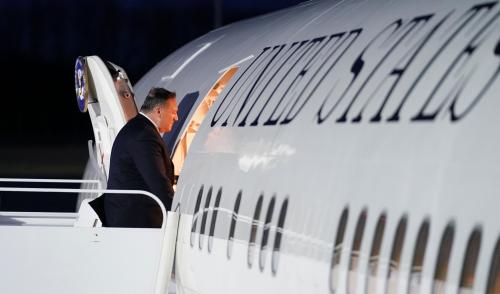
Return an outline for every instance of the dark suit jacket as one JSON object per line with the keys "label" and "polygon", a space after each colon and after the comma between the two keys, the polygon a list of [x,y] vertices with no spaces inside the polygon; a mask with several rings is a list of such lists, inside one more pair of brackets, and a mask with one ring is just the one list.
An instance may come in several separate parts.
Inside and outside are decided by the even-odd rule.
{"label": "dark suit jacket", "polygon": [[[110,161],[110,171],[107,189],[145,190],[150,192],[159,198],[165,206],[166,210],[170,210],[174,193],[172,186],[174,179],[174,167],[166,149],[165,144],[153,123],[140,113],[132,119],[120,130],[113,144]],[[160,227],[162,222],[161,210],[154,200],[144,195],[118,194],[105,194],[104,199],[104,205],[106,225],[110,227]]]}

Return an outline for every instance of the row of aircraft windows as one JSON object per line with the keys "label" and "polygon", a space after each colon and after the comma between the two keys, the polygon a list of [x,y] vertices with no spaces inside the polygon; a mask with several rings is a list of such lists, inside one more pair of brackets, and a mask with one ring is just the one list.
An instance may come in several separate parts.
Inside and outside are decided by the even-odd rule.
{"label": "row of aircraft windows", "polygon": [[[203,249],[204,239],[206,234],[206,230],[209,208],[213,207],[212,211],[208,236],[208,253],[212,252],[213,241],[222,194],[222,188],[219,189],[212,207],[211,204],[213,187],[209,188],[205,198],[204,207],[201,207],[204,191],[204,186],[201,187],[198,193],[193,214],[193,220],[191,230],[190,243],[191,247],[195,247],[196,237],[195,232],[199,231],[198,244],[199,250]],[[265,268],[267,253],[269,246],[269,240],[276,203],[276,196],[274,195],[269,202],[266,212],[262,229],[262,234],[259,253],[259,267],[262,272]],[[274,240],[272,251],[271,269],[273,274],[276,274],[278,266],[279,254],[281,247],[281,242],[284,229],[288,205],[288,198],[285,198],[281,205],[275,229]],[[255,251],[258,244],[256,244],[257,235],[260,227],[264,198],[262,193],[257,201],[252,220],[248,243],[247,263],[250,268],[253,266]],[[233,209],[231,213],[231,222],[227,237],[227,258],[231,259],[234,237],[238,222],[240,205],[242,200],[242,191],[240,190],[237,195]],[[198,221],[201,216],[201,223],[198,229]]]}
{"label": "row of aircraft windows", "polygon": [[[430,226],[430,222],[427,218],[420,226],[412,259],[407,293],[418,293],[420,289],[422,278],[423,263],[426,252]],[[461,272],[459,293],[467,293],[473,290],[476,268],[481,242],[481,230],[477,228],[472,231],[468,241]],[[448,267],[455,231],[454,223],[450,223],[443,232],[435,268],[433,293],[445,293],[448,271]],[[392,243],[390,262],[387,277],[386,293],[396,293],[397,281],[400,270],[401,255],[405,240],[405,235],[408,221],[405,215],[399,221]],[[374,293],[381,248],[387,218],[386,214],[382,214],[378,219],[370,250],[365,287],[365,293]],[[363,210],[359,215],[355,229],[355,233],[350,253],[348,281],[347,285],[349,293],[356,293],[358,284],[356,280],[360,264],[358,262],[367,216],[367,210]],[[346,207],[341,215],[337,230],[331,263],[330,288],[333,294],[338,288],[339,269],[349,211]],[[487,293],[500,293],[500,239],[498,240],[490,266]]]}

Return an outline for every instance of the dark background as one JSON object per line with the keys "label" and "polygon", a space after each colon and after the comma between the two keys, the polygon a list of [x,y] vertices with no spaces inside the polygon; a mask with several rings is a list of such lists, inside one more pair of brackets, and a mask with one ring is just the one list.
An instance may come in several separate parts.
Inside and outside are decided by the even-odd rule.
{"label": "dark background", "polygon": [[[1,67],[0,158],[0,177],[58,178],[73,179],[81,178],[88,158],[87,141],[93,138],[90,121],[87,113],[80,113],[77,106],[74,89],[74,63],[77,56],[98,55],[125,68],[132,82],[136,82],[152,67],[177,48],[221,25],[291,6],[303,2],[299,0],[162,0],[3,0],[0,4],[0,63]],[[66,197],[65,201],[40,201],[38,196],[1,197],[0,210],[73,210],[74,200]],[[1,182],[0,186],[13,186]]]}

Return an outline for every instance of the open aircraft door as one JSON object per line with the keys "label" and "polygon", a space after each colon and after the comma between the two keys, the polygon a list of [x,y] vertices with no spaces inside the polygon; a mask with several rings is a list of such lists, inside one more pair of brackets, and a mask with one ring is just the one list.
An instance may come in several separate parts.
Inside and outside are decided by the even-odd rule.
{"label": "open aircraft door", "polygon": [[110,62],[104,61],[97,56],[78,57],[75,66],[75,88],[77,95],[77,100],[80,111],[84,112],[88,111],[90,117],[95,139],[95,147],[89,141],[89,149],[90,161],[98,172],[103,186],[106,185],[109,173],[109,169],[110,157],[112,145],[116,136],[125,123],[132,118],[138,113],[134,98],[132,87],[125,71],[120,67]]}

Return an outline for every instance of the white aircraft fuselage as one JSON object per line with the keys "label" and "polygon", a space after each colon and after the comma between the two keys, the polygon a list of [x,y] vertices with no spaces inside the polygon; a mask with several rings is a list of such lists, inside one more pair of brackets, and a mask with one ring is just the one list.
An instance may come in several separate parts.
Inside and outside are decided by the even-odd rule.
{"label": "white aircraft fuselage", "polygon": [[[180,119],[175,131],[163,136],[172,153],[178,179],[172,211],[179,213],[175,257],[175,279],[178,293],[457,293],[500,293],[500,223],[498,213],[500,185],[500,139],[494,132],[500,121],[500,4],[496,1],[310,1],[288,9],[232,24],[215,30],[187,44],[163,60],[134,85],[136,104],[141,105],[150,87],[164,87],[177,93]],[[126,121],[115,102],[106,102],[103,94],[88,106],[96,137],[97,163],[86,172],[88,178],[96,168],[106,177],[113,138]],[[154,234],[154,230],[100,228],[101,232],[117,242],[136,240],[133,234]],[[88,58],[90,70],[104,69],[99,60]],[[147,268],[159,258],[159,254],[148,256]],[[139,283],[152,289],[146,273]],[[149,241],[153,244],[162,237],[154,235]],[[103,238],[102,242],[109,251],[113,247]],[[96,87],[96,93],[109,93],[103,88]],[[107,267],[107,274],[113,275],[113,268]],[[149,243],[137,247],[148,249]]]}
{"label": "white aircraft fuselage", "polygon": [[161,86],[175,90],[181,99],[193,92],[203,96],[227,69],[236,67],[237,71],[211,108],[193,140],[179,179],[173,209],[181,213],[176,256],[176,278],[184,293],[358,293],[456,291],[486,292],[500,230],[497,204],[500,170],[500,140],[494,134],[494,125],[498,124],[500,80],[500,5],[495,1],[325,1],[305,3],[296,7],[221,28],[191,42],[161,62],[135,86],[137,97],[142,98],[151,86]]}

